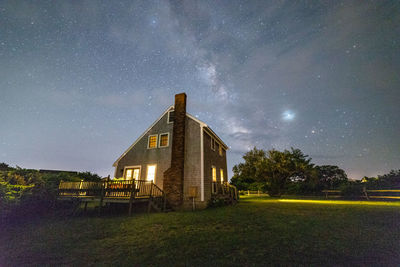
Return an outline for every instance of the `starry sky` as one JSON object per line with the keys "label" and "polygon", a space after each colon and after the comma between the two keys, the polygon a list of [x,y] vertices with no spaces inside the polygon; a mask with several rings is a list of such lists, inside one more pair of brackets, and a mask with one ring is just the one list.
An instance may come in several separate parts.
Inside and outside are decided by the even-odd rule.
{"label": "starry sky", "polygon": [[316,164],[333,164],[343,168],[351,179],[381,174],[400,167],[400,2],[395,1],[122,1],[0,1],[0,161],[27,168],[90,171],[104,175],[113,174],[112,164],[173,101],[175,93],[186,92],[188,99],[188,112],[207,123],[231,148],[228,153],[228,170],[241,161],[241,155],[253,147],[272,149],[299,148],[311,157]]}

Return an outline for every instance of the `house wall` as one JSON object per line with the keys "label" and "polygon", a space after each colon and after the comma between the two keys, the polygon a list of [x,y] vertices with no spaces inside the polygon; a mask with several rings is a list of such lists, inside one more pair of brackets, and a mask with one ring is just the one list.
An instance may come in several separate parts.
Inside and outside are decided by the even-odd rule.
{"label": "house wall", "polygon": [[204,132],[204,188],[205,200],[209,200],[211,198],[212,176],[212,166],[216,166],[217,176],[217,182],[221,181],[220,169],[222,168],[224,171],[224,181],[228,182],[227,171],[226,150],[223,150],[222,156],[219,155],[219,149],[217,144],[214,152],[211,148],[211,137],[205,130]]}
{"label": "house wall", "polygon": [[[172,135],[173,123],[168,124],[167,121],[168,116],[168,112],[135,144],[127,154],[120,159],[117,165],[116,175],[117,179],[123,177],[124,173],[124,167],[129,166],[141,165],[140,179],[144,180],[146,179],[147,167],[148,164],[157,164],[155,181],[156,185],[162,188],[163,186],[163,177],[164,171],[170,167],[171,159]],[[168,131],[169,135],[169,146],[164,148],[159,148],[159,147],[152,149],[147,149],[149,135],[156,134],[167,133]]]}
{"label": "house wall", "polygon": [[189,191],[191,187],[195,187],[197,192],[195,199],[196,208],[204,208],[206,205],[206,201],[201,202],[201,158],[200,135],[200,127],[199,123],[188,117],[186,117],[186,125],[185,154],[184,177],[184,209],[192,209],[193,200],[190,196]]}

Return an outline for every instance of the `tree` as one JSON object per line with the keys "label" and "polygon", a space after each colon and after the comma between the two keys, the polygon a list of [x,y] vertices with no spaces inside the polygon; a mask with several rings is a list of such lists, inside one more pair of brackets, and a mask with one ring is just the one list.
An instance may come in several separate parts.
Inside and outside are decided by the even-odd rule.
{"label": "tree", "polygon": [[14,169],[7,164],[3,162],[4,163],[0,163],[0,171],[8,171]]}
{"label": "tree", "polygon": [[382,175],[378,175],[378,179],[380,184],[385,187],[400,187],[400,169],[398,170],[392,170],[387,174]]}
{"label": "tree", "polygon": [[278,151],[273,149],[268,151],[266,157],[257,164],[256,171],[257,169],[256,179],[260,180],[266,183],[268,187],[268,192],[270,196],[281,196],[284,192],[287,183],[292,180],[311,182],[316,180],[315,170],[310,158],[302,153],[301,150],[291,148],[291,150]]}
{"label": "tree", "polygon": [[249,151],[243,156],[244,162],[234,166],[233,171],[234,175],[231,179],[231,183],[236,186],[239,190],[262,189],[260,184],[256,182],[262,180],[256,177],[259,172],[257,168],[260,162],[266,158],[266,154],[264,150],[255,148]]}
{"label": "tree", "polygon": [[348,181],[347,175],[346,175],[345,171],[341,169],[337,166],[331,165],[322,165],[320,166],[316,166],[316,169],[318,173],[319,182],[320,186],[324,189],[332,189],[337,188],[342,184]]}

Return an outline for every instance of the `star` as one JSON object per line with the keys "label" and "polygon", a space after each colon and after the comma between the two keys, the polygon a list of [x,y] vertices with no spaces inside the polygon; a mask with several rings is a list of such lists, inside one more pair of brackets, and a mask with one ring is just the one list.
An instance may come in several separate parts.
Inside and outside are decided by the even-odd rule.
{"label": "star", "polygon": [[289,110],[285,111],[282,115],[282,119],[285,121],[292,121],[295,117],[295,113]]}

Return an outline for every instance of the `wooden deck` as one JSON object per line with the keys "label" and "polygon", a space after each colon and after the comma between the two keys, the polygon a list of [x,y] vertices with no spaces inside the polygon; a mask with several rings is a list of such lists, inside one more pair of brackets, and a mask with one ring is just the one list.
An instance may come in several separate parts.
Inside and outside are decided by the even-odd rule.
{"label": "wooden deck", "polygon": [[67,201],[78,200],[78,203],[83,202],[85,203],[85,210],[88,202],[99,202],[99,212],[101,212],[102,203],[125,203],[129,204],[129,213],[131,216],[133,204],[139,202],[148,202],[148,212],[152,209],[159,211],[165,211],[166,209],[167,203],[164,192],[156,185],[152,181],[134,180],[109,180],[111,181],[91,182],[60,182],[58,193],[58,199]]}

